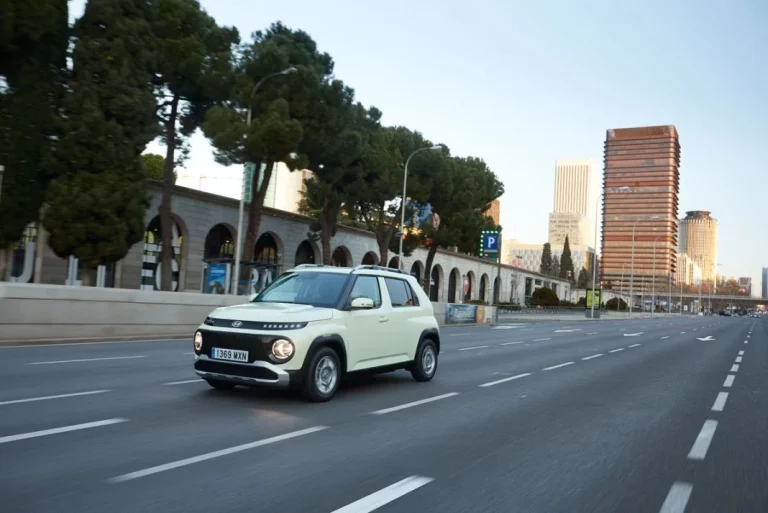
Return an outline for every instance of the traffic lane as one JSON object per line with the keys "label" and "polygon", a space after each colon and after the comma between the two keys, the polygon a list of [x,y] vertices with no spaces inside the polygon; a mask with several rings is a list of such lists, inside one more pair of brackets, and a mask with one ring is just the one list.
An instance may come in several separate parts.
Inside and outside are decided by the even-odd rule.
{"label": "traffic lane", "polygon": [[[768,492],[765,485],[768,480],[768,447],[764,442],[768,408],[768,381],[765,370],[768,359],[768,330],[762,319],[757,321],[747,344],[741,343],[730,355],[729,361],[722,366],[720,379],[721,387],[710,399],[714,406],[719,394],[727,394],[715,410],[707,413],[706,418],[719,422],[704,461],[690,461],[677,480],[691,484],[693,488],[687,511],[692,512],[705,511],[754,512],[768,510]],[[727,375],[736,376],[731,387],[721,386]],[[738,370],[733,371],[733,365],[739,365]]]}
{"label": "traffic lane", "polygon": [[[39,490],[25,497],[38,512],[55,506],[57,511],[107,510],[112,511],[332,511],[410,476],[427,476],[435,480],[378,511],[588,511],[657,510],[667,490],[669,474],[675,474],[671,455],[692,440],[701,425],[697,417],[711,405],[705,375],[714,367],[722,367],[723,344],[698,347],[682,343],[669,343],[630,358],[565,368],[487,389],[480,388],[446,399],[382,415],[363,416],[290,441],[271,444],[114,483],[108,479],[148,470],[159,465],[178,463],[158,456],[129,463],[116,458],[100,483],[87,479],[72,483],[68,476],[55,490]],[[209,453],[203,447],[186,458]]]}

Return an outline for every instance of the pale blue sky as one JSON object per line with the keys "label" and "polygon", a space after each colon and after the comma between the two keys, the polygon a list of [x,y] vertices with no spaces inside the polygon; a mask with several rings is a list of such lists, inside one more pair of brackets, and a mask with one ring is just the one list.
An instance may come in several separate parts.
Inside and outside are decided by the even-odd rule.
{"label": "pale blue sky", "polygon": [[[245,37],[279,19],[292,28],[305,29],[336,61],[336,75],[355,88],[359,100],[382,109],[385,122],[420,130],[433,141],[447,144],[454,154],[483,157],[504,182],[507,191],[502,200],[502,222],[506,235],[528,242],[544,242],[553,198],[555,159],[591,157],[602,167],[602,148],[606,128],[675,124],[681,136],[680,217],[687,210],[710,210],[719,221],[719,259],[724,275],[753,276],[753,289],[760,289],[760,267],[768,265],[768,242],[762,225],[761,196],[766,201],[765,149],[768,145],[768,76],[765,53],[768,46],[768,3],[764,0],[683,0],[607,1],[543,0],[539,2],[508,0],[390,0],[383,2],[352,0],[200,0],[220,24],[235,25]],[[213,163],[205,139],[196,137],[189,174],[234,176]],[[72,16],[81,14],[84,0],[71,1]]]}

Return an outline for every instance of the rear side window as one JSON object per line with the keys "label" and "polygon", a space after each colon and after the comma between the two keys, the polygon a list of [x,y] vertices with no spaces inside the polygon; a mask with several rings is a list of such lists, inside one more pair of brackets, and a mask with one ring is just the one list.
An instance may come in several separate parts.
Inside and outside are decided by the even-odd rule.
{"label": "rear side window", "polygon": [[416,296],[409,283],[403,280],[392,278],[385,278],[385,282],[393,307],[401,307],[418,306],[419,304]]}

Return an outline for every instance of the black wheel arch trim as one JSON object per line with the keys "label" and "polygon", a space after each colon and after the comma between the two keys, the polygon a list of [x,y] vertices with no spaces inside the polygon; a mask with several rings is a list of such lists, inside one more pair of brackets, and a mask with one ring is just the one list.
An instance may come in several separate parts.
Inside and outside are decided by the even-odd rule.
{"label": "black wheel arch trim", "polygon": [[337,350],[343,373],[347,373],[347,360],[346,347],[343,338],[339,335],[334,334],[330,335],[325,335],[317,337],[312,341],[306,354],[302,368],[302,372],[305,371],[311,356],[318,348],[329,346]]}
{"label": "black wheel arch trim", "polygon": [[428,338],[434,341],[436,346],[437,353],[440,354],[440,336],[438,328],[429,328],[422,331],[419,341],[419,346],[423,341],[423,340]]}

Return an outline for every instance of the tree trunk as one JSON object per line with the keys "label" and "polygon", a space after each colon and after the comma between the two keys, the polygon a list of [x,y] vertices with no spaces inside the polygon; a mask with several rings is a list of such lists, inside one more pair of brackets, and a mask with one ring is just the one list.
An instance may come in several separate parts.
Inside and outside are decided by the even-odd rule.
{"label": "tree trunk", "polygon": [[376,235],[379,252],[379,264],[382,266],[386,266],[388,263],[388,250],[389,244],[386,239],[386,235],[381,233],[381,232],[377,230]]}
{"label": "tree trunk", "polygon": [[[332,265],[332,257],[331,238],[333,237],[338,217],[339,209],[337,205],[328,198],[326,198],[320,215],[321,233],[321,244],[323,265]],[[349,261],[348,266],[353,264]]]}
{"label": "tree trunk", "polygon": [[[267,161],[265,167],[264,175],[260,188],[258,179],[261,162],[255,163],[255,175],[252,180],[251,201],[248,207],[247,228],[245,236],[245,241],[242,253],[243,256],[242,261],[249,262],[254,260],[255,245],[259,231],[261,218],[263,210],[263,205],[267,189],[273,173],[274,162]],[[241,278],[243,275],[241,270]]]}
{"label": "tree trunk", "polygon": [[[423,287],[428,296],[430,295],[430,287],[431,281],[432,267],[436,253],[437,249],[437,245],[434,241],[430,247],[425,264],[425,274],[423,279],[424,283]],[[439,294],[438,297],[439,300]]]}
{"label": "tree trunk", "polygon": [[178,113],[179,95],[174,95],[171,105],[171,111],[165,127],[165,132],[167,148],[164,167],[161,205],[159,209],[162,245],[161,254],[161,291],[171,291],[173,278],[172,273],[173,245],[172,247],[173,226],[171,202],[172,198],[172,188],[174,184],[175,153],[176,145],[176,124]]}

